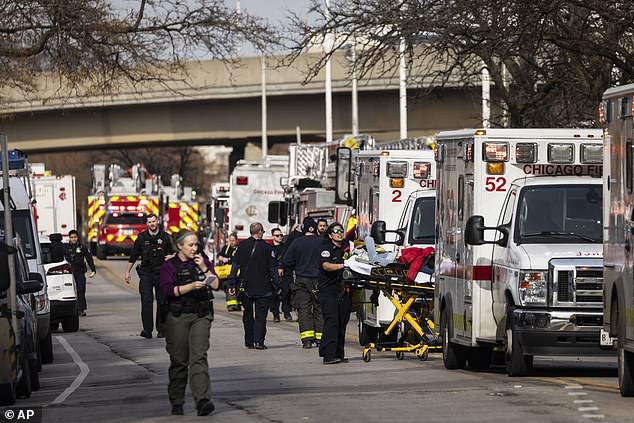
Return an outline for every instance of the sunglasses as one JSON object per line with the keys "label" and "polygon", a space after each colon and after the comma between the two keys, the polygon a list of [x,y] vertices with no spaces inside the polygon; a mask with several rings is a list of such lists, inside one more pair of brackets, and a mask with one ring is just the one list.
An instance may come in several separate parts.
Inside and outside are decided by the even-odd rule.
{"label": "sunglasses", "polygon": [[282,234],[273,234],[274,237],[281,237],[284,235]]}
{"label": "sunglasses", "polygon": [[343,229],[336,229],[334,230],[330,233],[337,234],[342,234],[344,233]]}

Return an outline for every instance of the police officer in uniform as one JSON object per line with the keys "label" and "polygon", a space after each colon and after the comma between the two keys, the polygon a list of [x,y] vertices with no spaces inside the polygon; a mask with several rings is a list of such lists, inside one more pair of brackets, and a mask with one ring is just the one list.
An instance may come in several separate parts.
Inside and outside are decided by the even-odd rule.
{"label": "police officer in uniform", "polygon": [[125,282],[130,284],[130,272],[138,258],[141,258],[141,265],[136,267],[139,278],[139,291],[141,298],[141,317],[143,329],[139,335],[145,338],[152,338],[153,324],[153,302],[156,295],[157,308],[156,325],[159,339],[164,337],[163,325],[158,316],[158,307],[161,303],[161,293],[159,287],[160,268],[164,261],[174,256],[171,240],[167,234],[159,228],[158,218],[153,214],[147,215],[147,230],[140,233],[134,243],[125,274]]}
{"label": "police officer in uniform", "polygon": [[87,269],[86,262],[91,270],[88,278],[94,278],[96,271],[93,258],[87,247],[79,243],[79,238],[78,233],[75,229],[69,230],[69,243],[65,245],[64,255],[66,260],[72,265],[72,271],[76,284],[78,299],[78,310],[80,316],[85,316],[87,307],[85,295],[86,291],[86,279],[85,274]]}
{"label": "police officer in uniform", "polygon": [[160,269],[160,288],[166,303],[161,308],[161,317],[164,321],[166,340],[166,349],[170,356],[168,395],[172,408],[172,415],[184,415],[185,389],[189,378],[190,389],[195,402],[198,416],[209,415],[215,408],[210,399],[210,381],[208,369],[207,352],[209,348],[210,327],[213,320],[213,294],[210,289],[219,289],[219,281],[213,273],[210,261],[198,253],[198,238],[192,231],[182,230],[175,234],[174,239],[178,253],[163,264]]}
{"label": "police officer in uniform", "polygon": [[350,318],[352,303],[349,289],[344,285],[342,275],[346,253],[342,244],[345,235],[343,227],[340,223],[335,222],[328,227],[325,233],[328,240],[324,245],[320,254],[321,258],[322,275],[319,281],[319,299],[324,318],[324,326],[322,340],[320,345],[319,352],[324,364],[332,364],[349,361],[345,358],[344,348],[346,328]]}

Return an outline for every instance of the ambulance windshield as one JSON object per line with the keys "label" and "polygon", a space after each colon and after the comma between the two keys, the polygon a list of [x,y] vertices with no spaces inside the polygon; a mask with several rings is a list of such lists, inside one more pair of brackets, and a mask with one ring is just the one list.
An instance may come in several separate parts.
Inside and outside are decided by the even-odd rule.
{"label": "ambulance windshield", "polygon": [[518,217],[515,228],[515,237],[518,244],[525,243],[541,244],[546,243],[554,244],[567,243],[602,243],[602,192],[600,186],[594,185],[564,185],[534,186],[527,187],[522,190],[518,204]]}
{"label": "ambulance windshield", "polygon": [[435,245],[435,197],[421,197],[416,200],[412,214],[409,236],[410,245],[425,244]]}
{"label": "ambulance windshield", "polygon": [[[26,210],[16,210],[12,212],[13,231],[18,234],[23,244],[25,256],[28,259],[36,258],[37,256],[31,221],[30,211]],[[0,212],[0,229],[4,230],[4,212]]]}

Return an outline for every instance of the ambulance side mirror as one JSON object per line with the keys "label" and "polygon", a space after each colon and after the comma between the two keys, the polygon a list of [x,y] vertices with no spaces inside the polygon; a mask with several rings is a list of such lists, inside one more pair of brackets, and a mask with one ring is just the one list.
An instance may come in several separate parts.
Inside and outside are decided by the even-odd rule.
{"label": "ambulance side mirror", "polygon": [[[476,215],[470,217],[467,221],[464,234],[465,244],[469,245],[473,245],[496,244],[505,247],[508,243],[508,230],[503,227],[484,227],[484,216]],[[502,237],[496,241],[486,241],[484,238],[484,232],[487,230],[494,230],[499,231],[502,235]]]}
{"label": "ambulance side mirror", "polygon": [[286,202],[280,201],[271,201],[268,205],[268,219],[270,223],[276,223],[282,226],[286,226],[287,222],[287,211]]}
{"label": "ambulance side mirror", "polygon": [[[384,221],[379,220],[374,222],[371,227],[370,235],[374,240],[376,244],[395,244],[401,246],[403,245],[405,237],[405,230],[401,229],[395,230],[386,230],[386,225]],[[385,236],[386,233],[394,233],[397,235],[397,239],[394,241],[386,241]]]}

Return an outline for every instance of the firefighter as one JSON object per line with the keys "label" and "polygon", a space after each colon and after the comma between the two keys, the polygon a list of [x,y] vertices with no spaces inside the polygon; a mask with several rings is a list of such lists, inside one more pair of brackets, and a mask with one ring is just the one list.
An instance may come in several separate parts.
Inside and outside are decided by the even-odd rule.
{"label": "firefighter", "polygon": [[304,236],[295,239],[282,258],[282,265],[285,270],[295,270],[295,281],[291,286],[292,304],[298,311],[298,318],[300,338],[303,348],[312,348],[315,344],[319,345],[322,334],[323,318],[318,299],[318,282],[321,275],[321,264],[320,255],[322,247],[322,239],[316,235],[317,225],[313,219],[304,220]]}
{"label": "firefighter", "polygon": [[[231,312],[234,311],[241,311],[241,306],[236,295],[230,295],[227,288],[226,283],[231,269],[232,259],[237,247],[237,233],[231,233],[228,238],[226,243],[220,250],[217,255],[216,262],[216,271],[219,278],[221,278],[221,284],[224,285],[227,311]],[[225,276],[220,276],[219,269],[225,269]]]}
{"label": "firefighter", "polygon": [[344,354],[346,328],[349,321],[352,307],[351,294],[349,287],[345,286],[342,279],[343,263],[348,253],[343,249],[344,229],[340,223],[336,222],[328,227],[324,235],[328,240],[324,244],[320,254],[321,260],[322,275],[319,282],[319,298],[324,320],[323,334],[319,352],[324,364],[333,364],[348,361]]}
{"label": "firefighter", "polygon": [[[280,286],[281,290],[280,294],[273,297],[271,304],[271,311],[273,315],[273,319],[275,323],[280,322],[280,304],[286,320],[292,320],[290,313],[291,309],[290,298],[290,281],[286,278],[282,278],[280,274]],[[272,240],[272,246],[276,262],[276,268],[277,268],[282,257],[282,252],[284,248],[284,244],[282,241],[283,237],[283,233],[281,229],[277,227],[271,230]]]}
{"label": "firefighter", "polygon": [[79,238],[78,233],[75,229],[69,230],[69,243],[65,245],[64,255],[66,260],[71,264],[73,276],[76,283],[78,298],[78,311],[80,316],[86,316],[86,311],[87,307],[85,295],[86,291],[86,279],[85,274],[87,270],[86,262],[91,270],[88,278],[92,278],[96,275],[96,270],[92,256],[87,247],[79,243]]}
{"label": "firefighter", "polygon": [[184,415],[183,405],[185,400],[185,390],[188,380],[198,415],[203,416],[210,414],[215,408],[210,398],[210,381],[208,369],[207,352],[209,348],[210,329],[213,318],[213,294],[210,289],[218,290],[219,282],[211,269],[211,262],[198,252],[198,242],[195,233],[184,229],[175,234],[174,239],[178,253],[163,264],[160,268],[160,286],[165,302],[161,309],[161,318],[164,322],[166,337],[166,349],[170,356],[168,393],[173,415]]}
{"label": "firefighter", "polygon": [[155,297],[157,304],[156,326],[158,339],[164,337],[163,325],[159,318],[157,306],[161,304],[162,296],[159,288],[160,268],[164,261],[168,260],[174,256],[171,240],[167,234],[159,228],[158,217],[150,213],[146,218],[147,230],[140,233],[134,243],[125,274],[125,280],[129,285],[131,277],[130,272],[136,261],[141,257],[141,264],[136,268],[139,279],[139,291],[141,299],[141,317],[143,329],[139,335],[148,339],[152,338],[153,325],[153,304]]}

